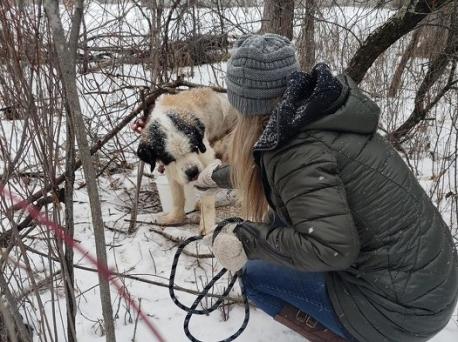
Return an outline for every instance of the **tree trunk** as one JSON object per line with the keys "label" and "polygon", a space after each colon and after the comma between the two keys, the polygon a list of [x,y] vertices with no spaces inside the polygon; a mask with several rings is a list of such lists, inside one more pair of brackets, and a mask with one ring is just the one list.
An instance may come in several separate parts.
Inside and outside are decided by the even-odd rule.
{"label": "tree trunk", "polygon": [[401,126],[391,133],[389,138],[395,146],[400,144],[402,138],[408,134],[412,129],[425,119],[428,113],[446,92],[449,89],[455,84],[456,80],[453,79],[455,70],[452,68],[447,84],[441,91],[439,91],[434,99],[425,104],[428,93],[432,87],[445,71],[450,61],[456,61],[456,56],[458,53],[458,1],[454,6],[450,21],[451,25],[449,32],[445,49],[431,62],[428,70],[416,94],[414,109],[409,117]]}
{"label": "tree trunk", "polygon": [[282,1],[274,0],[265,0],[264,3],[263,16],[262,20],[261,33],[275,33],[286,37],[291,40],[293,37],[293,30],[294,8],[294,0],[286,0]]}
{"label": "tree trunk", "polygon": [[408,45],[402,56],[400,61],[396,69],[391,83],[389,88],[388,95],[390,97],[395,97],[398,91],[401,84],[402,76],[409,60],[412,56],[416,46],[417,46],[418,40],[422,30],[418,30],[414,32]]}
{"label": "tree trunk", "polygon": [[[64,99],[66,103],[67,119],[66,125],[67,129],[66,136],[66,153],[65,176],[65,221],[67,234],[73,239],[74,234],[73,199],[75,176],[74,170],[76,161],[75,138],[75,133],[73,120],[70,114],[71,110],[70,105],[67,99]],[[64,259],[62,265],[64,271],[63,275],[65,292],[67,305],[67,334],[68,342],[77,342],[76,331],[76,300],[74,290],[74,272],[73,263],[74,253],[71,247],[66,246],[65,249]],[[72,65],[76,66],[76,56],[79,34],[84,14],[84,0],[77,0],[75,4],[69,41],[69,53],[72,58]]]}
{"label": "tree trunk", "polygon": [[150,53],[151,63],[150,67],[151,73],[151,80],[152,86],[157,82],[160,65],[159,57],[160,53],[161,43],[160,39],[161,27],[161,20],[162,14],[164,10],[164,0],[150,0],[149,6],[151,13],[151,21],[152,25],[150,35],[151,42],[150,45],[151,52]]}
{"label": "tree trunk", "polygon": [[451,2],[453,0],[409,0],[403,7],[403,8],[394,15],[384,24],[369,35],[351,59],[345,73],[349,75],[356,83],[360,83],[368,70],[379,56],[389,47],[400,38],[415,28],[418,23],[430,13]]}
{"label": "tree trunk", "polygon": [[445,49],[447,42],[449,32],[448,28],[451,24],[450,19],[454,3],[450,3],[450,4],[441,8],[442,9],[427,16],[419,25],[423,26],[421,29],[422,31],[417,47],[414,52],[414,57],[429,59],[433,59]]}
{"label": "tree trunk", "polygon": [[311,70],[315,63],[315,47],[316,47],[314,38],[315,28],[315,22],[314,18],[316,11],[316,0],[308,0],[305,4],[305,15],[302,26],[298,44],[299,58],[299,63],[302,70],[307,71]]}
{"label": "tree trunk", "polygon": [[[73,205],[73,197],[75,177],[75,173],[74,169],[76,160],[75,143],[75,138],[74,129],[69,116],[68,115],[67,120],[66,163],[65,176],[66,176],[65,185],[65,216],[66,232],[73,240],[74,232]],[[73,257],[74,256],[73,249],[69,247],[65,247],[64,264],[63,262],[64,273],[63,277],[65,281],[65,291],[67,303],[67,336],[69,342],[76,342],[76,328],[75,324],[76,316],[76,300],[74,292],[74,280]]]}
{"label": "tree trunk", "polygon": [[[68,114],[72,117],[86,181],[91,209],[91,214],[95,238],[97,259],[100,264],[107,267],[107,261],[104,228],[95,171],[93,166],[80,104],[76,81],[76,73],[74,59],[66,42],[59,11],[57,0],[45,0],[44,5],[49,24],[53,34],[53,38],[59,64],[65,96],[70,110]],[[109,282],[99,271],[99,277],[101,301],[107,342],[116,342],[115,336]]]}

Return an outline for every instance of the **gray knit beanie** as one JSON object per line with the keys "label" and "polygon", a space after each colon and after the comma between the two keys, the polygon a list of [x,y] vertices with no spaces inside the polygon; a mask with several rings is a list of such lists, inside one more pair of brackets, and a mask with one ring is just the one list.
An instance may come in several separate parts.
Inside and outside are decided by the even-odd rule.
{"label": "gray knit beanie", "polygon": [[275,34],[268,33],[261,35],[246,35],[237,40],[231,53],[231,57],[227,64],[227,71],[226,82],[229,102],[243,115],[263,115],[271,113],[275,105],[286,89],[287,81],[287,77],[293,72],[299,70],[299,66],[295,54],[296,50],[290,41],[285,37]]}

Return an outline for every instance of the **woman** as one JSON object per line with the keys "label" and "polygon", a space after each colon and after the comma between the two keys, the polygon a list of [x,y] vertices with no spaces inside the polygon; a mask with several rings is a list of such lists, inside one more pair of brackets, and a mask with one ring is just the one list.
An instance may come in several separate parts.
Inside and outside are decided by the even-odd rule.
{"label": "woman", "polygon": [[286,38],[271,34],[245,36],[237,42],[227,66],[227,86],[229,101],[241,114],[233,135],[231,170],[214,165],[203,171],[196,185],[202,188],[233,185],[240,192],[243,222],[223,221],[224,229],[213,238],[212,252],[223,266],[233,271],[243,268],[243,281],[249,297],[259,308],[312,341],[332,341],[353,340],[373,342],[382,341],[410,342],[428,340],[446,325],[455,308],[458,293],[457,256],[449,229],[412,173],[391,146],[376,132],[380,108],[359,90],[348,76],[334,77],[326,65],[318,63],[309,74],[299,72],[294,48]]}

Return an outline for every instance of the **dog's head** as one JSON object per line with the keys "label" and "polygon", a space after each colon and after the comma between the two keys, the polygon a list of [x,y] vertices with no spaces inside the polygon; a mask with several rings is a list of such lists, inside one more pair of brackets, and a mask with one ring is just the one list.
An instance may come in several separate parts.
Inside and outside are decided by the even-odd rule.
{"label": "dog's head", "polygon": [[138,157],[143,161],[151,165],[152,171],[158,161],[165,165],[170,175],[181,184],[186,184],[197,179],[204,166],[198,156],[199,153],[204,153],[208,150],[205,141],[205,126],[198,118],[191,114],[185,114],[170,113],[157,117],[151,118],[143,130],[141,140],[137,152]]}

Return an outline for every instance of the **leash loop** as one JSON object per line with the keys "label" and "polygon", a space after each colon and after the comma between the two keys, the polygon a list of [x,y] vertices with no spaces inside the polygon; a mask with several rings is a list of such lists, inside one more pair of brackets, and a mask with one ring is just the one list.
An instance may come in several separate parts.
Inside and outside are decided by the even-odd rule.
{"label": "leash loop", "polygon": [[[178,307],[187,312],[184,322],[184,332],[191,342],[203,342],[192,335],[189,329],[189,323],[193,314],[202,315],[207,315],[218,309],[234,286],[236,281],[241,275],[241,271],[239,271],[233,276],[224,292],[220,297],[210,308],[202,309],[196,309],[202,301],[208,294],[211,289],[222,276],[227,273],[227,269],[224,268],[216,274],[210,282],[206,285],[202,291],[196,298],[190,307],[185,305],[179,301],[175,294],[175,286],[176,270],[179,259],[185,247],[191,243],[202,239],[202,236],[195,236],[187,239],[180,244],[176,252],[173,260],[171,272],[169,280],[169,293],[172,300]],[[240,282],[241,289],[244,306],[244,319],[240,328],[231,336],[217,342],[229,342],[235,340],[247,327],[249,319],[249,305],[245,289],[242,282]],[[221,230],[223,226],[218,226],[213,233],[215,237]]]}

